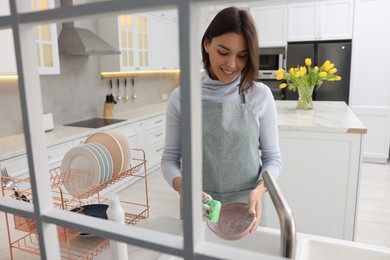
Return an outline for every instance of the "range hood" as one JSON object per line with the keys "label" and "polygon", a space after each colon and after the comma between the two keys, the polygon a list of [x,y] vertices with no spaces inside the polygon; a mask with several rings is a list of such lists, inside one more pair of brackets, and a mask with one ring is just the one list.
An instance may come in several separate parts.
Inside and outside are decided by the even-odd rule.
{"label": "range hood", "polygon": [[[58,39],[59,53],[69,55],[105,55],[120,54],[121,52],[110,45],[91,31],[87,29],[82,28],[78,28],[74,26],[74,22],[63,23],[63,27],[60,35]],[[73,5],[73,0],[61,0],[61,6],[64,7]]]}

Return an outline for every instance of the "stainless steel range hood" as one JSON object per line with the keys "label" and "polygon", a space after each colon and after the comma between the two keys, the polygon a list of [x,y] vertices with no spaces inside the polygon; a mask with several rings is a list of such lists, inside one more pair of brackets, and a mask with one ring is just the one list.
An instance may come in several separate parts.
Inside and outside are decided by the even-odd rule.
{"label": "stainless steel range hood", "polygon": [[[78,28],[74,26],[74,22],[63,23],[63,28],[60,35],[58,40],[59,50],[59,54],[76,55],[105,55],[120,54],[121,52],[110,45],[91,31],[87,29],[82,28]],[[73,5],[73,0],[61,0],[61,5],[64,7]]]}

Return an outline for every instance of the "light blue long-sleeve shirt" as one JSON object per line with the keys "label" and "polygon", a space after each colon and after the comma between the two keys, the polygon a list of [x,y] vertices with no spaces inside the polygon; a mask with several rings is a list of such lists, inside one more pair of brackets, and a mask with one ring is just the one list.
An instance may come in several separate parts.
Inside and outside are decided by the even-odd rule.
{"label": "light blue long-sleeve shirt", "polygon": [[[281,155],[279,147],[278,137],[277,114],[275,102],[271,91],[267,86],[257,81],[254,86],[247,90],[245,97],[245,101],[250,105],[258,123],[259,129],[259,149],[261,153],[262,169],[258,180],[261,180],[263,171],[269,171],[275,179],[280,175],[282,166]],[[172,186],[174,178],[181,176],[181,155],[180,132],[181,111],[180,110],[180,88],[176,88],[172,93],[169,100],[166,115],[166,133],[164,150],[161,162],[161,167],[163,175],[167,182]],[[238,87],[240,80],[240,75],[229,84],[225,84],[217,80],[212,80],[206,72],[202,75],[202,101],[225,103],[242,104],[242,99],[238,91]],[[243,135],[245,131],[245,126],[243,126]]]}

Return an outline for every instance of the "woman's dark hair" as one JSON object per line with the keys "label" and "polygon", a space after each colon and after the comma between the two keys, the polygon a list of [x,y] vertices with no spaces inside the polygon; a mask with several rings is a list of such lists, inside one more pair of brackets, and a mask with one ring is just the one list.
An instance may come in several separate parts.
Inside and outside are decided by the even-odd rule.
{"label": "woman's dark hair", "polygon": [[241,73],[242,74],[239,91],[241,93],[250,88],[258,75],[259,57],[259,48],[256,28],[252,17],[248,11],[236,8],[237,7],[229,7],[220,11],[211,22],[204,34],[201,41],[202,55],[202,60],[204,68],[209,72],[210,64],[209,56],[205,49],[204,44],[207,41],[211,42],[214,37],[217,37],[230,32],[241,34],[245,37],[248,48],[248,61]]}

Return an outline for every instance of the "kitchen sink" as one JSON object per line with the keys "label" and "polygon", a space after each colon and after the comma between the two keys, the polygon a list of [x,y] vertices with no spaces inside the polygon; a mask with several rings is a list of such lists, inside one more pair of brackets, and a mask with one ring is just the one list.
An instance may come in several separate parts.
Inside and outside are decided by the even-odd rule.
{"label": "kitchen sink", "polygon": [[364,244],[346,241],[337,240],[337,242],[330,240],[331,241],[308,239],[304,239],[301,243],[301,248],[296,252],[299,252],[296,259],[303,260],[330,260],[343,260],[347,259],[360,260],[365,260],[369,259],[376,260],[386,260],[390,259],[390,248],[388,249]]}

